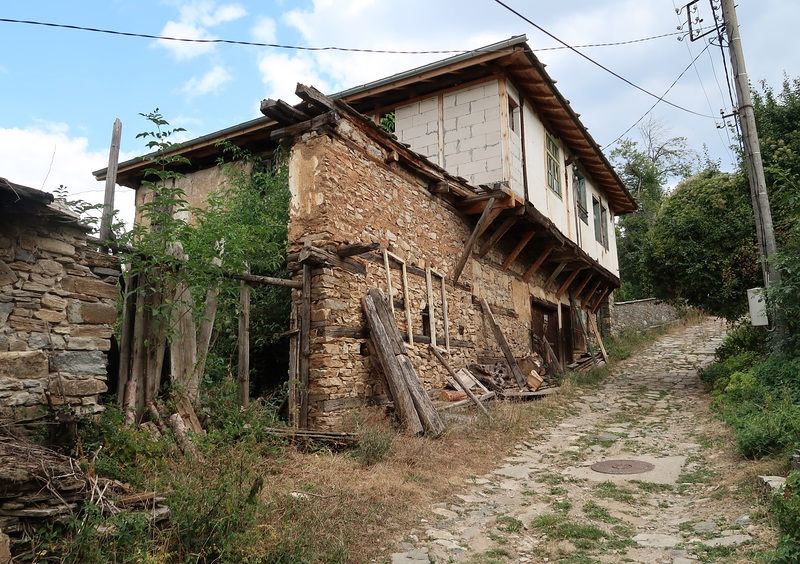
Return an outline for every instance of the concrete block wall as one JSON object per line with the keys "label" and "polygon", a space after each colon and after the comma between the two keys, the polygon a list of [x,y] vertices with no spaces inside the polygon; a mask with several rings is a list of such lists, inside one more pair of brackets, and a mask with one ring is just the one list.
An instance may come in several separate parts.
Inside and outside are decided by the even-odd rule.
{"label": "concrete block wall", "polygon": [[107,353],[117,315],[118,279],[120,272],[117,260],[87,248],[85,234],[82,230],[66,226],[41,214],[7,213],[4,209],[0,221],[0,417],[31,417],[48,404],[44,393],[50,391],[53,402],[71,404],[80,413],[92,413],[100,409],[97,403],[98,395],[107,390]]}
{"label": "concrete block wall", "polygon": [[397,108],[395,115],[396,133],[400,141],[410,145],[413,150],[425,156],[433,162],[439,164],[439,124],[439,112],[438,97],[433,97]]}
{"label": "concrete block wall", "polygon": [[473,185],[496,182],[505,180],[502,160],[499,86],[497,79],[443,95],[444,167],[452,174],[466,178]]}

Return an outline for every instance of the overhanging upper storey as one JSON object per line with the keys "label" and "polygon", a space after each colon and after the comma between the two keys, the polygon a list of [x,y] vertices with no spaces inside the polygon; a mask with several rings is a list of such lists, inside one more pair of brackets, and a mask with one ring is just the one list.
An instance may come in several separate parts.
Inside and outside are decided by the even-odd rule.
{"label": "overhanging upper storey", "polygon": [[[616,216],[636,211],[637,205],[615,171],[568,102],[558,90],[542,64],[535,56],[526,42],[526,36],[516,36],[502,42],[385,78],[381,80],[347,90],[333,96],[345,100],[361,113],[378,116],[415,101],[425,100],[438,95],[447,95],[487,81],[496,81],[499,85],[497,95],[502,103],[498,117],[498,133],[508,132],[515,124],[514,111],[522,104],[528,104],[548,133],[563,143],[565,149],[581,167],[581,174],[589,175],[598,189],[602,191]],[[510,160],[514,150],[513,146],[497,149],[501,159]],[[513,172],[507,169],[505,174],[492,180],[513,181]],[[441,134],[441,151],[446,154],[448,139]],[[448,101],[444,101],[440,112],[447,121]],[[439,163],[452,172],[452,168],[443,158]],[[426,155],[435,161],[434,146]],[[505,169],[514,168],[512,162],[507,165]],[[454,122],[449,127],[459,127]],[[523,122],[525,113],[520,112]]]}

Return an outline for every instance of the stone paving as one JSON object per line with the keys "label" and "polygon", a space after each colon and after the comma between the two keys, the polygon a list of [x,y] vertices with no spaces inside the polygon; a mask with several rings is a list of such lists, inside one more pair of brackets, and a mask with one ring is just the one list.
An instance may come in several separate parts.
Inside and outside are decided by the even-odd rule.
{"label": "stone paving", "polygon": [[[729,507],[723,512],[716,507],[711,480],[714,454],[702,445],[696,431],[708,420],[708,399],[696,370],[710,362],[726,331],[723,321],[707,319],[694,326],[675,329],[629,359],[616,365],[611,375],[598,387],[590,388],[573,403],[568,414],[548,428],[535,428],[492,473],[470,479],[457,499],[432,506],[429,516],[399,542],[390,558],[393,564],[464,562],[632,562],[674,564],[697,562],[697,553],[712,547],[736,547],[754,542],[748,506]],[[609,474],[593,471],[591,465],[606,460],[632,460],[652,463],[652,471],[636,474]]]}

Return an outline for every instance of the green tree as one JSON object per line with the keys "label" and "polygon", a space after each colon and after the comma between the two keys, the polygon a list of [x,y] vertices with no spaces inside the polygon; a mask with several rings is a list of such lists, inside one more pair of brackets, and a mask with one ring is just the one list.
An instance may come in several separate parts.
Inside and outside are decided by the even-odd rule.
{"label": "green tree", "polygon": [[644,274],[644,264],[651,253],[648,233],[665,197],[667,183],[673,178],[684,178],[691,173],[694,153],[686,146],[686,139],[682,137],[669,137],[669,131],[659,120],[651,119],[642,124],[639,129],[641,143],[626,138],[611,152],[610,157],[619,175],[639,206],[639,212],[621,217],[617,222],[618,238],[617,242],[622,286],[616,293],[617,301],[646,298],[652,295],[653,290]]}
{"label": "green tree", "polygon": [[664,202],[652,225],[649,235],[651,252],[644,262],[644,275],[658,297],[666,299],[682,299],[695,306],[702,307],[709,313],[734,320],[747,311],[746,289],[758,285],[761,279],[753,215],[747,180],[739,173],[723,173],[713,170],[707,170],[682,182]]}

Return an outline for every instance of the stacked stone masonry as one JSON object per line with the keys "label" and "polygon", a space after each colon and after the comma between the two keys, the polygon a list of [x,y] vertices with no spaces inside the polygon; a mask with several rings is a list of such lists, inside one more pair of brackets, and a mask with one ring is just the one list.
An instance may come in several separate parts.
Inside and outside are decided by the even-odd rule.
{"label": "stacked stone masonry", "polygon": [[[427,191],[428,180],[397,163],[385,164],[390,147],[384,147],[369,125],[344,119],[334,133],[327,135],[307,134],[293,145],[290,162],[290,188],[292,192],[289,229],[290,253],[297,252],[306,241],[318,247],[333,249],[344,244],[378,242],[407,264],[409,303],[404,303],[400,264],[390,259],[392,287],[396,309],[395,317],[401,332],[407,335],[406,308],[410,308],[415,345],[409,347],[409,357],[427,389],[443,387],[447,374],[430,351],[423,316],[429,309],[425,271],[428,267],[445,276],[448,307],[450,350],[449,361],[453,367],[499,360],[503,357],[477,300],[485,297],[494,310],[515,356],[521,357],[531,353],[531,296],[554,304],[562,301],[541,289],[547,272],[538,273],[526,283],[522,281],[523,266],[517,263],[503,273],[500,266],[517,241],[503,243],[480,260],[474,254],[456,285],[451,275],[475,224],[441,198]],[[360,300],[372,286],[389,291],[382,253],[374,252],[349,259],[364,266],[359,274],[340,268],[318,267],[312,271],[311,349],[309,383],[309,424],[315,428],[337,428],[341,423],[344,412],[339,409],[385,394],[377,362],[370,356],[363,330],[366,324]],[[433,276],[433,299],[437,345],[445,346],[440,277]]]}
{"label": "stacked stone masonry", "polygon": [[1,212],[0,231],[0,417],[30,417],[48,403],[44,392],[49,392],[54,403],[71,404],[80,414],[98,411],[97,397],[107,390],[107,352],[110,348],[117,307],[119,265],[117,259],[87,248],[85,228],[42,205],[21,205],[5,207]]}
{"label": "stacked stone masonry", "polygon": [[638,331],[666,325],[677,320],[678,316],[676,308],[655,298],[645,299],[611,304],[609,310],[609,316],[605,318],[606,328],[614,335],[626,330],[634,330]]}

